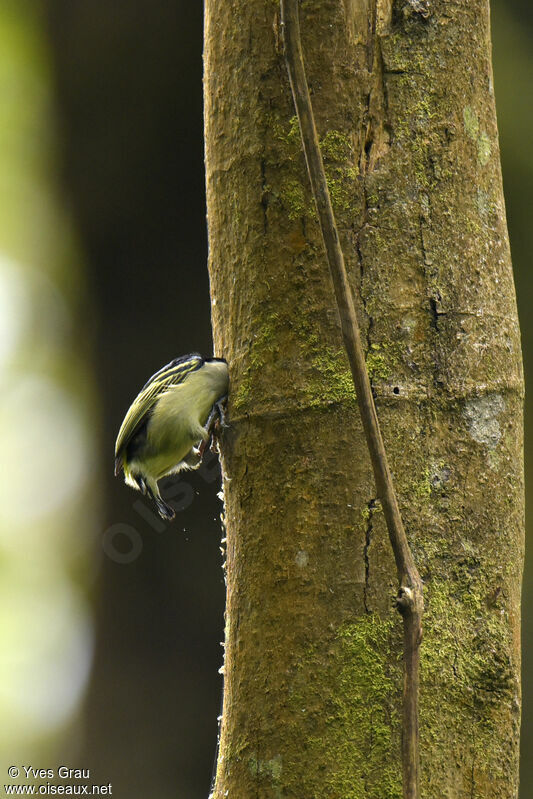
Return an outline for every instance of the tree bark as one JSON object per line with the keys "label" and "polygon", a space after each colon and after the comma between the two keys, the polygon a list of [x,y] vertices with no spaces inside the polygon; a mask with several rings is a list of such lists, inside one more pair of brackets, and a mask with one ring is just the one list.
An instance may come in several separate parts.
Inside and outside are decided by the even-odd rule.
{"label": "tree bark", "polygon": [[[519,603],[523,545],[522,384],[519,336],[502,191],[490,58],[489,12],[486,1],[366,3],[361,0],[314,0],[301,5],[303,45],[312,98],[343,249],[365,342],[377,408],[411,546],[425,585],[426,608],[421,669],[421,782],[424,797],[516,797],[519,713]],[[245,4],[206,1],[206,166],[215,352],[229,359],[231,372],[230,427],[222,445],[227,536],[227,595],[224,711],[214,797],[321,797],[390,799],[401,796],[401,624],[392,606],[396,583],[394,563],[375,490],[310,191],[280,45],[278,3],[253,0]]]}

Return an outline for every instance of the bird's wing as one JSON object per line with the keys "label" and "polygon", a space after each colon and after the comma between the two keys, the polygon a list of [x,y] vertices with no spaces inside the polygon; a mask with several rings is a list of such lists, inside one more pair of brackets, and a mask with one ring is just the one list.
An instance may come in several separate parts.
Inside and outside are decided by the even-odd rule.
{"label": "bird's wing", "polygon": [[182,383],[189,373],[200,368],[204,362],[201,356],[195,353],[174,360],[165,366],[152,376],[132,403],[126,415],[119,431],[115,446],[116,470],[121,467],[121,455],[131,439],[148,416],[161,394],[171,387]]}

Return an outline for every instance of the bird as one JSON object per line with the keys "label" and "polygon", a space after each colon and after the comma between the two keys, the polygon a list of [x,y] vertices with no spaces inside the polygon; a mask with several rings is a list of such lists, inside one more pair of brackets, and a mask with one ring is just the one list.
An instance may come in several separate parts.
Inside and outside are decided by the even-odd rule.
{"label": "bird", "polygon": [[152,498],[162,519],[172,520],[175,516],[174,509],[161,498],[157,482],[163,477],[188,469],[198,468],[217,419],[225,426],[224,404],[227,398],[229,383],[228,362],[223,358],[204,358],[196,352],[174,359],[156,372],[143,387],[129,408],[122,423],[115,443],[115,477],[122,469],[126,484]]}

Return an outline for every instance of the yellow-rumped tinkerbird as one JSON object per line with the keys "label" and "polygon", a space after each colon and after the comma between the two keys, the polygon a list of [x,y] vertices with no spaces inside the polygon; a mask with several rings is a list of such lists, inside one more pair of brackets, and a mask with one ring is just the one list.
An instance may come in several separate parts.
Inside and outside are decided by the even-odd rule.
{"label": "yellow-rumped tinkerbird", "polygon": [[115,476],[123,469],[126,484],[152,497],[160,515],[166,519],[173,519],[176,513],[160,496],[158,481],[168,475],[199,466],[217,418],[225,425],[223,404],[228,394],[229,376],[227,362],[221,358],[204,358],[195,352],[175,359],[155,373],[144,386],[129,408],[119,431],[115,447]]}

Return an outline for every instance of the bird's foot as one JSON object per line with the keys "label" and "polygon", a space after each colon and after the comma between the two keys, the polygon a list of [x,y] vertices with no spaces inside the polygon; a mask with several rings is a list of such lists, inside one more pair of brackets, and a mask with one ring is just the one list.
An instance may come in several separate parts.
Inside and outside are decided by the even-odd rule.
{"label": "bird's foot", "polygon": [[157,490],[157,493],[145,482],[146,492],[154,502],[158,511],[160,515],[163,519],[171,521],[175,518],[175,513],[174,509],[163,500]]}
{"label": "bird's foot", "polygon": [[214,406],[218,415],[218,420],[221,428],[225,429],[229,426],[227,422],[226,411],[226,406],[228,397],[226,395],[216,402]]}
{"label": "bird's foot", "polygon": [[155,498],[155,503],[158,511],[161,517],[166,520],[170,521],[174,519],[176,515],[174,509],[160,498]]}

